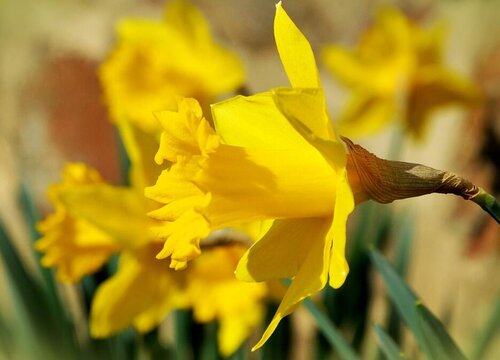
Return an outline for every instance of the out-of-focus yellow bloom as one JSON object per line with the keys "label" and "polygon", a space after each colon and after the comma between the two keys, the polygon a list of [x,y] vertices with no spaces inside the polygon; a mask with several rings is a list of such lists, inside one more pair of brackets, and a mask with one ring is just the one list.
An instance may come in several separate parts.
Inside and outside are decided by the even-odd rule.
{"label": "out-of-focus yellow bloom", "polygon": [[226,356],[234,352],[241,344],[260,324],[264,317],[264,307],[258,305],[268,293],[267,285],[263,284],[251,284],[238,281],[234,278],[234,270],[239,260],[247,249],[240,246],[228,246],[215,248],[207,251],[193,262],[192,266],[186,271],[187,283],[187,294],[196,320],[202,322],[219,321],[218,340],[221,353]]}
{"label": "out-of-focus yellow bloom", "polygon": [[367,135],[381,129],[393,121],[401,121],[403,126],[412,136],[419,138],[424,135],[429,119],[434,111],[445,106],[454,104],[468,106],[478,101],[479,97],[478,89],[469,81],[445,66],[442,56],[443,28],[437,26],[430,29],[422,29],[408,19],[398,10],[387,8],[379,12],[374,25],[364,33],[355,49],[349,50],[337,45],[327,46],[322,53],[325,66],[352,91],[347,104],[339,118],[339,128],[341,133],[347,136]]}
{"label": "out-of-focus yellow bloom", "polygon": [[224,357],[232,354],[263,320],[263,301],[267,294],[266,284],[250,284],[237,281],[234,277],[234,269],[238,260],[244,252],[245,248],[234,246],[218,247],[208,250],[199,258],[193,261],[193,266],[185,271],[176,271],[168,268],[164,262],[155,259],[155,254],[159,249],[158,245],[151,244],[137,250],[124,252],[120,259],[118,272],[99,287],[92,304],[91,321],[91,332],[93,336],[100,337],[109,336],[131,325],[141,332],[147,332],[160,323],[172,309],[193,308],[194,320],[203,323],[219,321],[218,340],[219,348]]}
{"label": "out-of-focus yellow bloom", "polygon": [[37,250],[44,252],[41,262],[44,266],[57,268],[57,279],[62,282],[76,282],[83,276],[96,271],[106,262],[111,254],[118,251],[120,247],[112,237],[98,227],[82,218],[75,218],[66,207],[63,202],[62,198],[74,189],[81,189],[87,186],[100,186],[103,182],[98,172],[80,163],[67,164],[63,172],[61,183],[50,186],[48,193],[49,198],[56,211],[37,225],[37,229],[44,236],[34,244]]}
{"label": "out-of-focus yellow bloom", "polygon": [[180,269],[200,254],[200,243],[211,231],[237,223],[270,219],[276,219],[268,232],[249,249],[241,259],[237,268],[237,278],[248,281],[262,281],[287,278],[293,279],[272,321],[255,349],[263,345],[283,317],[291,313],[303,299],[321,290],[327,283],[336,288],[342,285],[347,275],[348,266],[344,256],[347,218],[354,206],[353,194],[346,177],[346,151],[336,138],[330,123],[313,53],[307,40],[278,3],[275,21],[275,36],[280,57],[293,88],[279,88],[249,97],[240,96],[211,106],[217,134],[203,117],[199,104],[193,98],[180,101],[176,112],[168,111],[157,114],[163,128],[160,147],[156,157],[158,164],[165,160],[171,163],[170,168],[162,172],[155,186],[146,189],[147,196],[166,205],[149,214],[164,223],[155,230],[159,237],[167,240],[158,257],[171,257],[171,267]]}
{"label": "out-of-focus yellow bloom", "polygon": [[175,105],[175,96],[185,96],[194,97],[207,104],[220,95],[232,92],[244,83],[244,70],[238,58],[215,42],[210,33],[208,24],[197,8],[182,0],[173,0],[167,6],[165,18],[161,21],[128,19],[120,21],[117,28],[118,44],[109,57],[101,66],[99,74],[113,122],[129,121],[134,123],[146,132],[154,132],[157,128],[157,123],[152,114],[154,111],[168,109]]}
{"label": "out-of-focus yellow bloom", "polygon": [[147,332],[159,324],[173,309],[192,308],[196,320],[202,322],[219,321],[219,347],[223,355],[229,355],[236,350],[262,320],[264,299],[268,292],[265,284],[248,284],[236,281],[234,273],[237,261],[245,251],[243,247],[226,246],[209,250],[185,272],[177,272],[169,268],[166,263],[155,258],[163,245],[149,232],[155,221],[145,215],[157,207],[156,203],[144,197],[142,189],[158,176],[158,166],[153,163],[151,149],[157,143],[154,136],[145,133],[129,123],[120,123],[120,129],[127,152],[131,160],[131,187],[113,186],[105,183],[96,171],[82,164],[68,164],[65,169],[62,183],[51,186],[50,196],[57,211],[38,225],[44,237],[36,243],[37,248],[45,253],[42,263],[46,266],[57,267],[60,280],[76,282],[83,276],[95,271],[106,262],[112,253],[120,253],[119,266],[115,274],[100,285],[92,302],[90,325],[92,335],[96,337],[110,336],[131,325],[141,332]]}

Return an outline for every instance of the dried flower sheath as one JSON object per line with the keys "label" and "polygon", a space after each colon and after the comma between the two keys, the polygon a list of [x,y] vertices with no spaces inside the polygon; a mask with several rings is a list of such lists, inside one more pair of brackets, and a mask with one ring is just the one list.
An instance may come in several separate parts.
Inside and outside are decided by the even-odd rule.
{"label": "dried flower sheath", "polygon": [[348,172],[349,180],[353,188],[356,204],[370,199],[380,203],[388,203],[397,200],[420,196],[433,193],[454,194],[462,197],[466,200],[472,200],[478,204],[498,221],[498,202],[482,189],[469,181],[451,172],[436,169],[419,164],[381,159],[345,137],[341,137],[348,147]]}

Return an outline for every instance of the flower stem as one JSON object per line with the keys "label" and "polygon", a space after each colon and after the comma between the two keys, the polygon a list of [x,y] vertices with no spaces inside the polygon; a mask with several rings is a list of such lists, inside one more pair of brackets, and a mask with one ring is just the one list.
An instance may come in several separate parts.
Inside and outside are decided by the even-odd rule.
{"label": "flower stem", "polygon": [[500,204],[498,200],[493,196],[485,191],[481,188],[479,188],[479,193],[473,198],[471,200],[480,206],[484,210],[489,214],[500,224]]}

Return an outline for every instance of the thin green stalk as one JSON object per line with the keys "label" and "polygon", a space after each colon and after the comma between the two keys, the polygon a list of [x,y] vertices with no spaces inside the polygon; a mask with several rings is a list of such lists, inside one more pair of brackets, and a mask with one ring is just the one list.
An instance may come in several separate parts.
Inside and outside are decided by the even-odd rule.
{"label": "thin green stalk", "polygon": [[498,200],[493,196],[485,191],[480,187],[478,195],[471,199],[474,202],[480,206],[484,210],[489,214],[500,224],[500,204]]}
{"label": "thin green stalk", "polygon": [[359,360],[359,358],[349,345],[345,341],[340,333],[323,312],[319,310],[317,306],[309,299],[304,299],[304,307],[308,310],[315,320],[318,327],[321,331],[325,337],[330,343],[337,351],[341,359],[346,360]]}

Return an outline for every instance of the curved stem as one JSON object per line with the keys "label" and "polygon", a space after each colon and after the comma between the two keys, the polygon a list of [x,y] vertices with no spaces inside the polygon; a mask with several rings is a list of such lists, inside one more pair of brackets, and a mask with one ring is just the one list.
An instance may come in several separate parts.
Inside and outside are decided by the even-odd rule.
{"label": "curved stem", "polygon": [[471,199],[474,202],[480,206],[484,210],[489,214],[500,224],[500,203],[495,197],[490,194],[486,192],[481,188],[480,188],[478,195]]}

